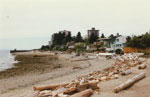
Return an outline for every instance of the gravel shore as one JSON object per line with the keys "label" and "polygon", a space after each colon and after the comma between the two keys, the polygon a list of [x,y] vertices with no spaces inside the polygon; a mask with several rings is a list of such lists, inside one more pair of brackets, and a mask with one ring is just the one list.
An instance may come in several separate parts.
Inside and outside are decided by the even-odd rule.
{"label": "gravel shore", "polygon": [[[11,77],[9,73],[7,77],[0,76],[1,77],[0,82],[1,87],[0,88],[0,97],[20,97],[28,94],[32,94],[33,92],[33,87],[36,86],[41,86],[60,83],[70,82],[80,75],[85,75],[90,73],[94,71],[100,71],[108,67],[112,66],[113,63],[114,65],[115,59],[110,59],[108,60],[104,58],[93,58],[89,60],[85,59],[85,57],[83,56],[78,56],[80,57],[75,56],[72,54],[62,54],[54,55],[54,53],[25,53],[18,53],[20,54],[16,54],[20,59],[21,62],[22,60],[22,64],[27,66],[20,67],[21,65],[18,67],[21,69],[16,69],[18,73],[14,73],[10,70],[13,75]],[[144,70],[138,70],[137,67],[133,67],[132,70],[134,73],[130,75],[123,77],[119,77],[119,79],[117,79],[109,81],[99,83],[100,89],[101,90],[100,94],[95,94],[91,97],[143,97],[149,97],[150,93],[147,91],[150,90],[150,76],[149,78],[150,72],[150,66],[146,66],[148,67]],[[113,92],[113,89],[120,84],[133,76],[137,74],[142,71],[146,72],[146,78],[145,78],[127,90],[121,92],[117,94]],[[148,60],[144,61],[150,64],[150,59],[146,59]],[[32,61],[28,61],[26,64],[26,61],[32,59]],[[28,63],[32,63],[32,67],[31,64]]]}

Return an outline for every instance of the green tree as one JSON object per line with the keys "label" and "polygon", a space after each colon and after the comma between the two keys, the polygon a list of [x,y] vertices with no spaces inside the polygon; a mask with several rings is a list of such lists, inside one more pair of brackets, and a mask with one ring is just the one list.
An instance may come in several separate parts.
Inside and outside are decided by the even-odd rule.
{"label": "green tree", "polygon": [[119,32],[118,34],[117,32],[116,36],[120,36]]}
{"label": "green tree", "polygon": [[102,32],[101,38],[105,38],[104,34]]}
{"label": "green tree", "polygon": [[146,34],[142,35],[142,40],[144,44],[145,42],[146,47],[149,47],[150,49],[150,34],[147,32]]}
{"label": "green tree", "polygon": [[126,43],[128,47],[133,47],[145,49],[146,48],[150,48],[150,34],[148,33],[138,36],[135,36],[131,38],[132,37],[127,37],[127,42]]}
{"label": "green tree", "polygon": [[69,32],[65,39],[66,41],[66,43],[71,41],[72,40],[71,33]]}
{"label": "green tree", "polygon": [[50,49],[51,48],[47,45],[42,45],[41,50],[45,50],[45,51]]}
{"label": "green tree", "polygon": [[112,34],[108,37],[112,39],[113,37],[114,39],[114,35]]}
{"label": "green tree", "polygon": [[76,36],[73,36],[72,39],[72,41],[76,41]]}
{"label": "green tree", "polygon": [[76,38],[76,42],[83,42],[83,39],[80,32],[78,32]]}

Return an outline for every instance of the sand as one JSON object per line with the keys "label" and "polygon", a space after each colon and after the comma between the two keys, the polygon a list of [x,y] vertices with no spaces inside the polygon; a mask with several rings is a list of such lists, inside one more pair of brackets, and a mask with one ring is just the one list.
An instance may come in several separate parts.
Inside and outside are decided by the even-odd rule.
{"label": "sand", "polygon": [[[53,64],[61,64],[61,68],[56,68],[44,67],[43,65],[43,68],[46,68],[45,71],[40,73],[35,70],[34,72],[30,73],[31,72],[27,72],[20,74],[16,75],[7,77],[2,77],[0,80],[0,97],[20,97],[29,94],[33,93],[33,87],[36,86],[40,86],[53,84],[60,83],[69,82],[75,79],[76,79],[77,76],[84,75],[97,70],[102,70],[108,67],[112,66],[113,62],[114,64],[115,59],[110,59],[108,60],[104,58],[98,58],[100,59],[94,58],[94,56],[89,60],[82,56],[77,57],[72,54],[58,54],[57,56],[58,58],[57,63],[53,62]],[[138,70],[136,66],[131,69],[135,72],[134,73],[124,77],[119,77],[119,79],[112,80],[104,82],[100,82],[99,85],[101,90],[100,94],[94,94],[92,97],[139,97],[149,97],[150,93],[149,91],[150,89],[150,76],[149,78],[150,72],[150,68],[149,64],[145,70]],[[116,93],[113,92],[113,89],[120,84],[133,76],[137,74],[142,71],[145,71],[147,76],[142,80],[135,84],[130,88],[121,92],[116,94]],[[20,53],[16,55],[29,55],[29,53],[24,53],[20,54]],[[146,63],[150,64],[150,59],[147,59]],[[73,69],[73,67],[81,67],[81,69]],[[49,55],[50,54],[55,55],[51,53],[45,53]],[[30,53],[31,55],[33,54],[31,53]],[[43,55],[43,53],[40,54]],[[51,69],[46,69],[49,68]],[[84,60],[85,58],[85,62]]]}

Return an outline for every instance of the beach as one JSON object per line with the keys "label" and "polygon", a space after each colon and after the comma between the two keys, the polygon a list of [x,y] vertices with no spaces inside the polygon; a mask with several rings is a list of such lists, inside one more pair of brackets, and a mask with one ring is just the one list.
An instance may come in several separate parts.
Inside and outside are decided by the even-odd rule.
{"label": "beach", "polygon": [[[16,59],[22,62],[15,64],[15,67],[2,72],[0,76],[0,86],[1,84],[0,91],[0,97],[19,97],[34,93],[33,92],[33,87],[36,86],[53,85],[51,84],[65,83],[70,82],[75,79],[79,76],[88,74],[94,71],[101,71],[106,68],[110,67],[115,61],[115,59],[107,59],[102,57],[98,58],[96,58],[93,53],[88,59],[84,56],[75,56],[75,54],[61,53],[56,54],[52,52],[36,52],[38,53],[31,52],[28,52],[24,53],[15,53]],[[100,82],[99,84],[100,90],[100,94],[95,94],[91,97],[125,97],[129,95],[129,97],[148,97],[149,95],[150,85],[149,81],[150,81],[149,73],[150,75],[150,66],[148,65],[146,69],[142,70],[138,70],[137,67],[133,67],[132,70],[135,73],[126,76],[124,77],[122,76],[117,79],[112,80],[104,82]],[[145,78],[134,85],[126,91],[123,91],[117,94],[113,92],[113,89],[120,84],[133,76],[137,74],[142,71],[146,72],[146,78]],[[145,59],[145,61],[143,62],[150,64],[150,59]]]}

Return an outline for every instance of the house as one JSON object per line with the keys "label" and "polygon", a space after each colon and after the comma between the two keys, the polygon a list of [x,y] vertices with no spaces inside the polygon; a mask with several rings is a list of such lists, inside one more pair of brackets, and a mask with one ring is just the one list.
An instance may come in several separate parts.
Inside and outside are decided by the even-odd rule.
{"label": "house", "polygon": [[93,29],[87,31],[88,33],[88,38],[93,34],[99,36],[99,30],[94,29],[96,28],[91,28]]}
{"label": "house", "polygon": [[111,49],[109,50],[116,51],[114,50],[119,49],[123,50],[123,49],[126,45],[126,37],[124,36],[117,36],[114,41],[110,44]]}
{"label": "house", "polygon": [[75,41],[72,41],[68,42],[66,46],[69,48],[67,49],[73,49],[75,46]]}
{"label": "house", "polygon": [[92,45],[87,45],[86,48],[87,51],[96,51],[98,49],[93,45],[95,44],[90,44]]}
{"label": "house", "polygon": [[103,47],[110,48],[111,40],[111,38],[99,38],[98,41],[103,43]]}
{"label": "house", "polygon": [[94,42],[93,44],[89,45],[86,46],[86,50],[91,51],[105,51],[105,47],[104,49],[103,44],[104,46],[103,42]]}

